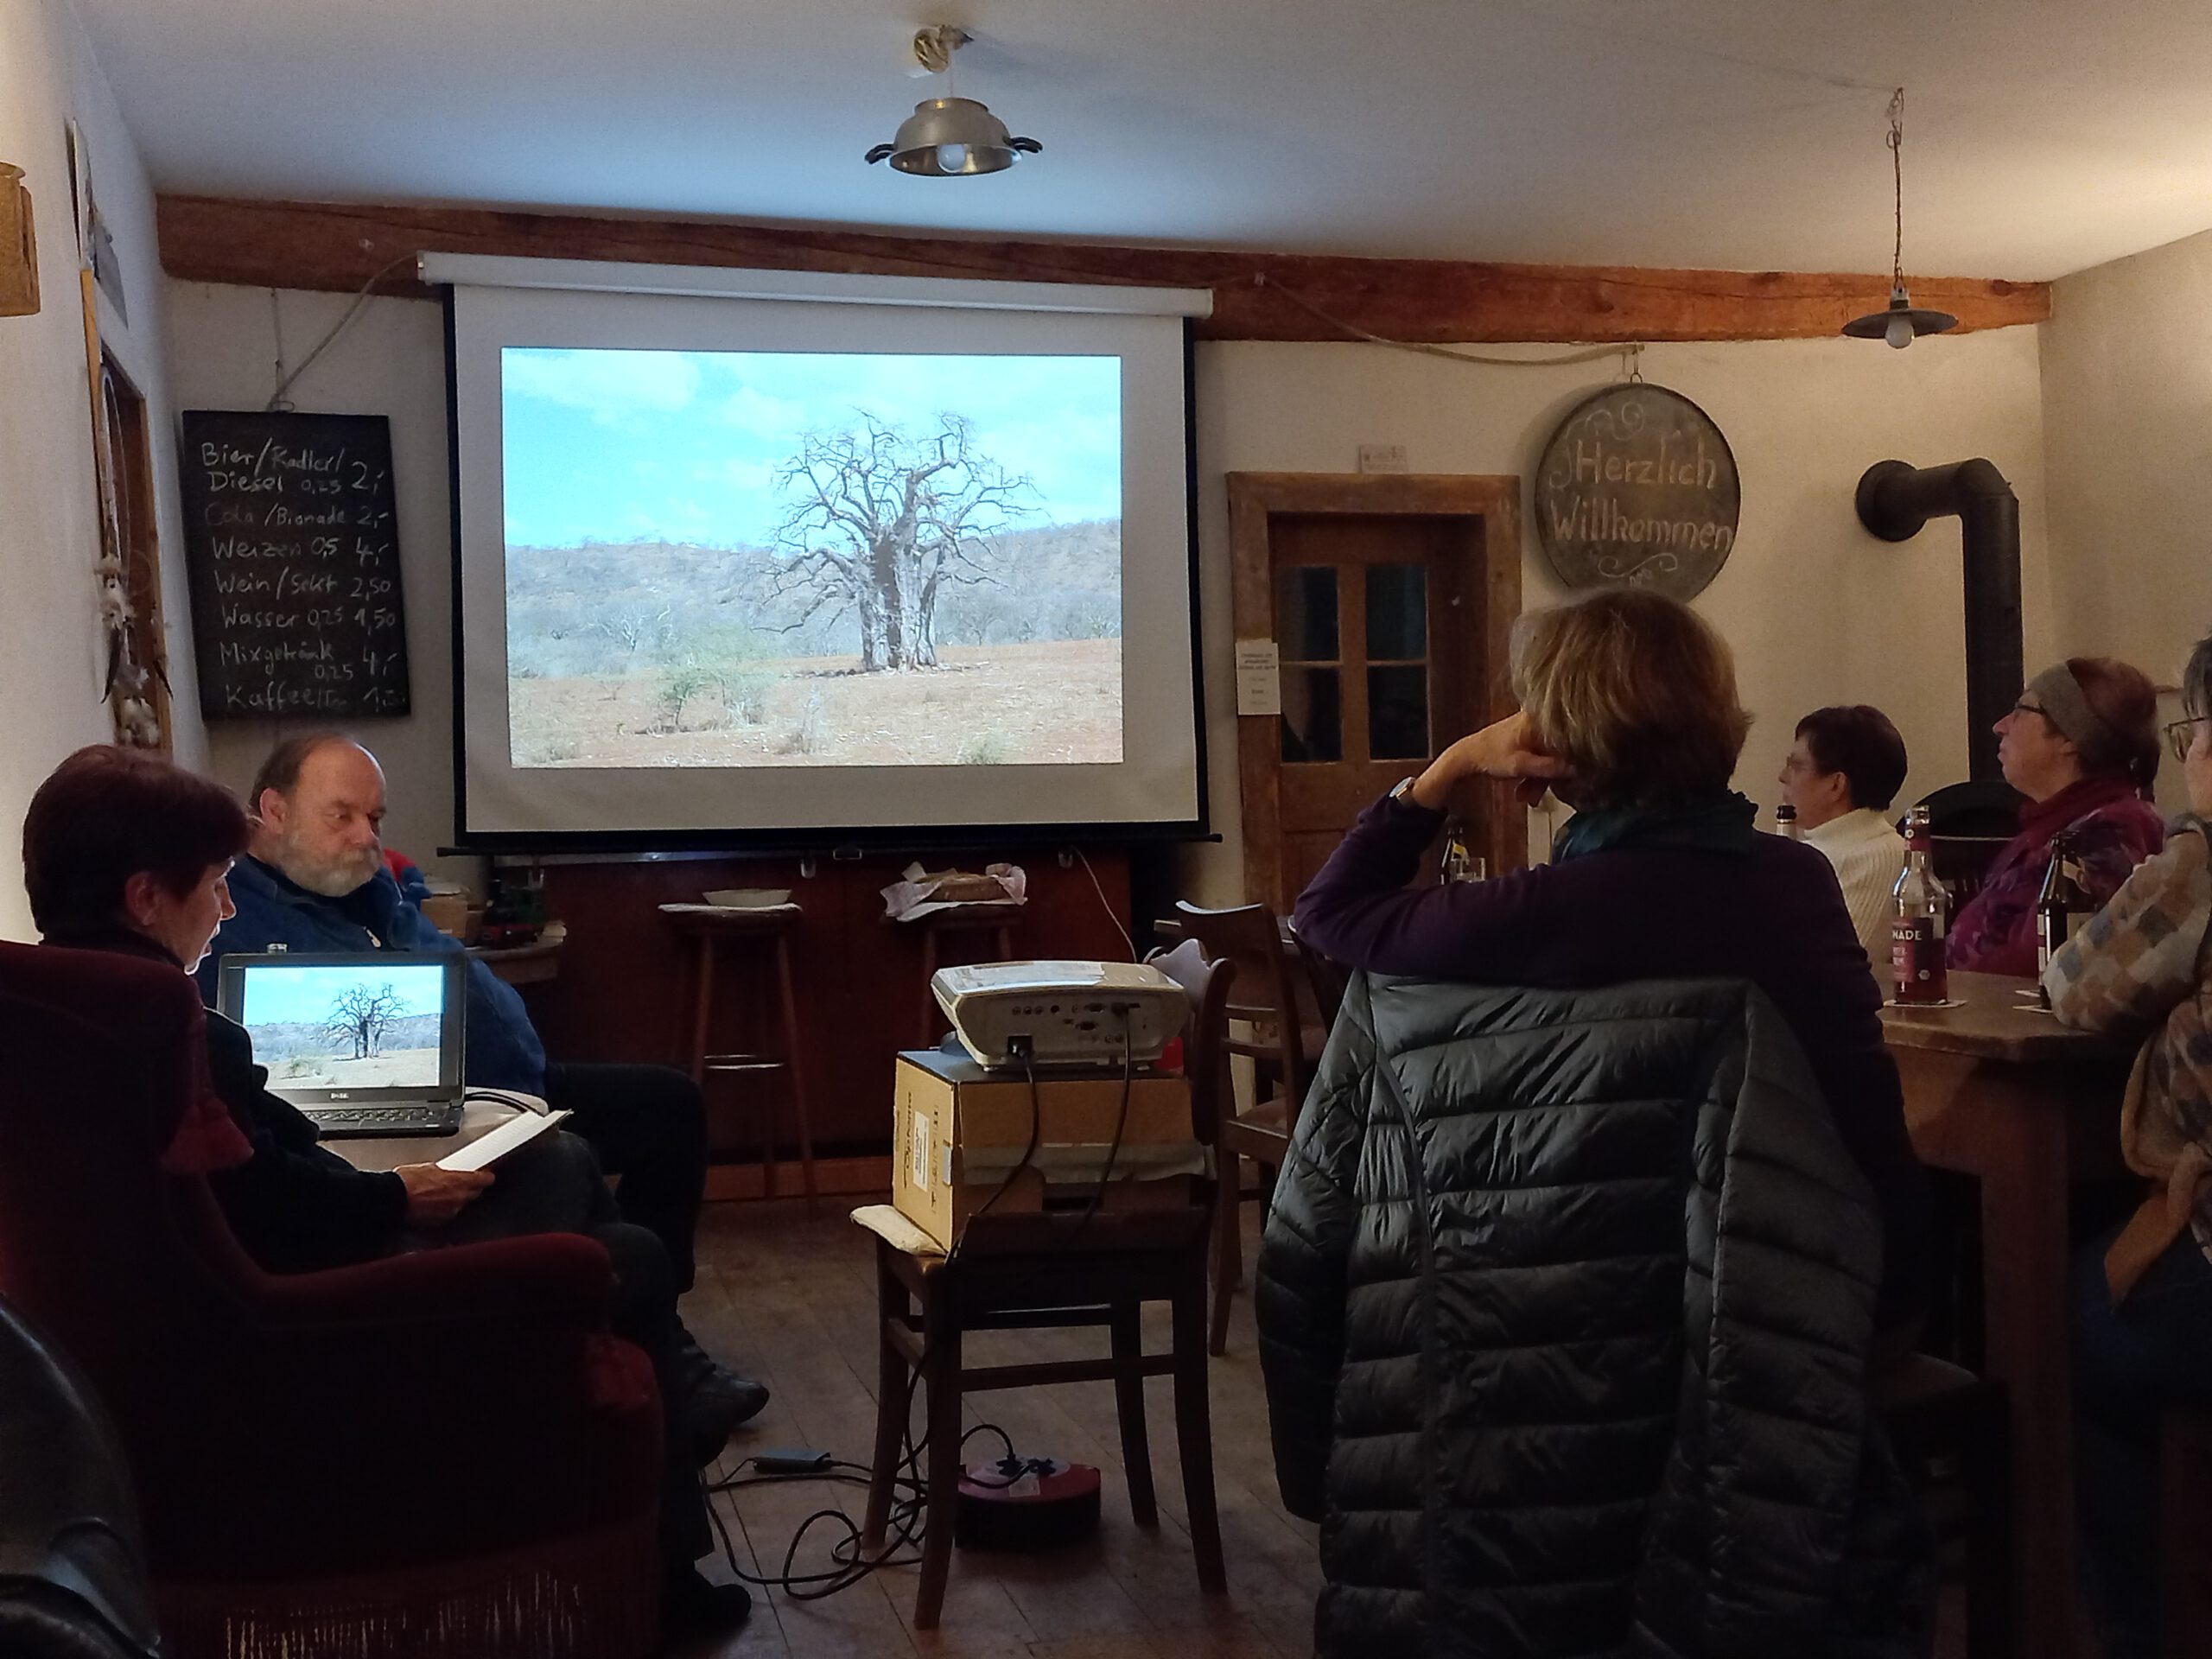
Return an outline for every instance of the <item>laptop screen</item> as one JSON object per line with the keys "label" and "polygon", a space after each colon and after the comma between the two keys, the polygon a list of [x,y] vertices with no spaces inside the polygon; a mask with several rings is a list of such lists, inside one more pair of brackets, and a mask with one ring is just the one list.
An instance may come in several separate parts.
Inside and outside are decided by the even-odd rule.
{"label": "laptop screen", "polygon": [[292,954],[225,957],[220,964],[219,1009],[250,1032],[257,1061],[267,1069],[270,1090],[296,1103],[442,1100],[458,1097],[461,1078],[461,1029],[464,1025],[466,959],[456,954],[372,952],[355,955]]}

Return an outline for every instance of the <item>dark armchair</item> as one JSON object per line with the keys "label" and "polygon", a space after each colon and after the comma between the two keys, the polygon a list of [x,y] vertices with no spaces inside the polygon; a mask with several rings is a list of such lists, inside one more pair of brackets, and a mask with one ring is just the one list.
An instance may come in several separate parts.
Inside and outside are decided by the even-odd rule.
{"label": "dark armchair", "polygon": [[174,1651],[186,1658],[312,1646],[345,1630],[391,1654],[493,1659],[643,1655],[657,1641],[659,1414],[643,1354],[603,1333],[612,1273],[602,1249],[582,1237],[551,1236],[404,1255],[334,1272],[272,1278],[259,1272],[235,1244],[202,1177],[165,1174],[161,1160],[187,1107],[207,1089],[203,1012],[192,981],[167,966],[111,954],[0,944],[0,1291],[77,1363],[113,1420],[138,1497],[156,1606]]}

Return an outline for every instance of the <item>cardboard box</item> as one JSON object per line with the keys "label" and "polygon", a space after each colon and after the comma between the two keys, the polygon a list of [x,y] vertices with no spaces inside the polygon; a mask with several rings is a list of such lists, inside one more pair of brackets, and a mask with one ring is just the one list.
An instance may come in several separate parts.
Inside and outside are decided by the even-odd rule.
{"label": "cardboard box", "polygon": [[[1097,1193],[1122,1109],[1123,1079],[1119,1069],[1039,1074],[1036,1084],[1037,1149],[1026,1168],[1021,1160],[1031,1137],[1033,1094],[1026,1076],[986,1071],[971,1060],[938,1051],[916,1051],[898,1056],[894,1095],[893,1203],[896,1208],[948,1250],[969,1217],[988,1204],[994,1217],[1089,1204]],[[1129,1084],[1127,1112],[1103,1208],[1126,1209],[1189,1203],[1189,1176],[1204,1173],[1206,1156],[1193,1137],[1187,1082],[1180,1075],[1140,1071]]]}

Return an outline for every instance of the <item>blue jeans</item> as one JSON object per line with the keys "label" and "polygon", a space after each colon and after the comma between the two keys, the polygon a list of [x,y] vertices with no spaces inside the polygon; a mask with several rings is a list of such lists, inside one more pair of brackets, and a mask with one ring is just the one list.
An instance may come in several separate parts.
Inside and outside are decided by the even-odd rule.
{"label": "blue jeans", "polygon": [[2158,1258],[2116,1309],[2103,1274],[2103,1256],[2119,1230],[2113,1229],[2084,1250],[2074,1264],[2072,1292],[2075,1402],[2077,1503],[2088,1587],[2109,1659],[2156,1659],[2158,1653],[2158,1455],[2162,1410],[2168,1402],[2212,1405],[2212,1263],[2187,1233]]}

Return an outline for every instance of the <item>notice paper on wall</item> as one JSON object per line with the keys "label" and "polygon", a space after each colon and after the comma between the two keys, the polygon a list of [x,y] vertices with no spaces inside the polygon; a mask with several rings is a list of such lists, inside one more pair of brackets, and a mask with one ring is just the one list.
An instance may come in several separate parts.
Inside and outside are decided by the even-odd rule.
{"label": "notice paper on wall", "polygon": [[1238,639],[1235,646],[1237,713],[1241,715],[1279,715],[1281,711],[1279,646],[1274,639]]}

